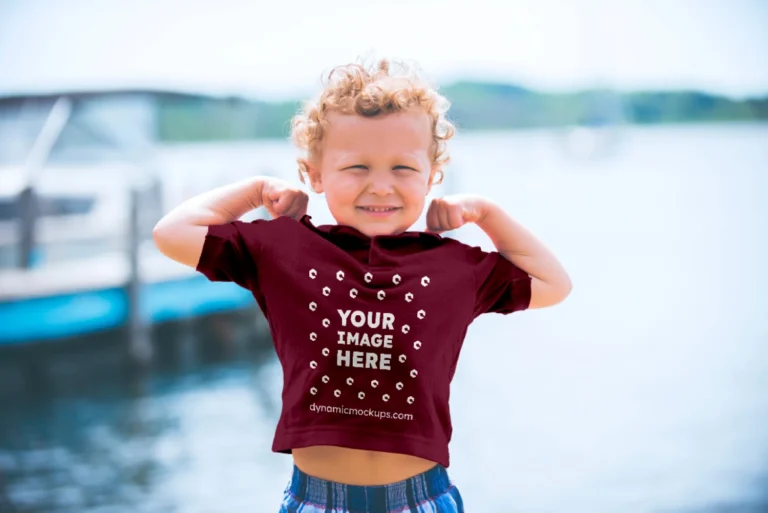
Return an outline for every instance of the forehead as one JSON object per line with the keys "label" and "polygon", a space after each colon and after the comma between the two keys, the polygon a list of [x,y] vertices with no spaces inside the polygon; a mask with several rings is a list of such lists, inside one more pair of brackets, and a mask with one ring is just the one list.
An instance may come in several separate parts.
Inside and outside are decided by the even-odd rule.
{"label": "forehead", "polygon": [[322,155],[337,158],[347,155],[385,155],[420,154],[429,152],[432,141],[431,125],[429,117],[426,113],[418,111],[407,111],[371,117],[333,112],[327,117],[329,125],[321,146]]}

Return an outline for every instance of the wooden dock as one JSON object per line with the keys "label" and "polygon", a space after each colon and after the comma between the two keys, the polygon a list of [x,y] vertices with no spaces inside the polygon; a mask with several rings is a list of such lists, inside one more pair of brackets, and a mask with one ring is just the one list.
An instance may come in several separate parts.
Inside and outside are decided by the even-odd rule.
{"label": "wooden dock", "polygon": [[[141,91],[98,91],[0,97],[0,127],[4,136],[29,151],[0,170],[0,320],[0,350],[3,356],[60,348],[94,338],[125,346],[134,361],[145,364],[152,359],[151,335],[155,324],[176,321],[185,326],[195,325],[191,320],[214,314],[258,309],[250,292],[230,283],[212,283],[200,274],[161,255],[151,239],[152,227],[166,211],[193,195],[248,176],[269,174],[294,158],[292,147],[282,141],[181,144],[161,144],[155,121],[160,93]],[[40,122],[40,130],[22,129]]]}
{"label": "wooden dock", "polygon": [[[69,262],[52,263],[39,268],[0,270],[0,346],[50,340],[117,328],[126,324],[130,317],[130,300],[127,286],[131,279],[131,267],[128,255],[122,251]],[[230,283],[213,283],[192,269],[177,263],[160,254],[150,240],[139,245],[138,258],[139,264],[140,318],[148,324],[175,320],[248,307],[255,303],[250,292]]]}

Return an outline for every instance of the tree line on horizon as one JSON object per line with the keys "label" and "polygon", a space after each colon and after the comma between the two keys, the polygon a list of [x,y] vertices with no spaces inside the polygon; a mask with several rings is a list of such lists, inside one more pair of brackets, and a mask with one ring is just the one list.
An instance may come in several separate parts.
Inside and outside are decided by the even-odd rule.
{"label": "tree line on horizon", "polygon": [[[452,103],[448,117],[463,131],[627,124],[649,125],[654,124],[750,121],[768,121],[768,97],[738,100],[719,95],[697,91],[664,91],[616,92],[605,90],[594,90],[565,93],[544,93],[509,84],[463,81],[444,87],[440,90]],[[158,99],[158,135],[162,141],[234,140],[289,137],[291,117],[300,109],[301,101],[267,102],[236,97],[224,98],[190,95],[161,95]]]}

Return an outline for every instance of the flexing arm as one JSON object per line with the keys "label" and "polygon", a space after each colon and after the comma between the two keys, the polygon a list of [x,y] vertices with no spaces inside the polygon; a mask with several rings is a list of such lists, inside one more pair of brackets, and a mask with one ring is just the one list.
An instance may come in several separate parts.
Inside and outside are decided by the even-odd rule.
{"label": "flexing arm", "polygon": [[248,212],[263,205],[272,217],[287,216],[297,219],[301,218],[307,211],[308,197],[306,193],[284,181],[273,177],[253,177],[214,189],[187,200],[163,217],[155,226],[153,232],[154,241],[160,251],[169,258],[186,265],[195,268],[199,262],[209,225],[221,225],[237,220]]}
{"label": "flexing arm", "polygon": [[153,230],[153,238],[158,249],[166,256],[178,262],[194,268],[198,264],[209,225],[224,224],[238,219],[248,212],[261,206],[266,177],[254,177],[217,188],[198,195],[184,202],[165,215],[156,225]]}
{"label": "flexing arm", "polygon": [[561,302],[570,294],[572,287],[570,277],[551,251],[519,223],[513,219],[499,206],[485,197],[468,194],[458,194],[442,198],[433,199],[427,214],[428,229],[437,232],[455,229],[469,222],[476,223],[489,237],[500,254],[531,276],[531,296],[529,308],[541,308],[554,305]]}
{"label": "flexing arm", "polygon": [[541,308],[554,305],[563,301],[571,292],[572,284],[568,274],[551,251],[540,241],[496,204],[486,200],[481,203],[479,218],[476,223],[491,239],[498,252],[532,277],[531,286],[531,299],[529,308]]}

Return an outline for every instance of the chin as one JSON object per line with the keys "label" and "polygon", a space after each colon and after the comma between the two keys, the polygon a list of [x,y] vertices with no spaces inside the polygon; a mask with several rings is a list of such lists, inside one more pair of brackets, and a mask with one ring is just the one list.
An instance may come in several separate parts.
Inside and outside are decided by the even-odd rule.
{"label": "chin", "polygon": [[358,228],[358,230],[369,237],[384,235],[392,235],[404,231],[396,226],[388,225],[363,225]]}
{"label": "chin", "polygon": [[357,212],[353,212],[349,213],[345,212],[346,215],[333,216],[338,224],[345,225],[353,227],[363,234],[369,237],[399,234],[408,230],[418,219],[414,219],[412,223],[408,224],[408,219],[401,213],[395,215],[390,218],[375,219],[365,218]]}

